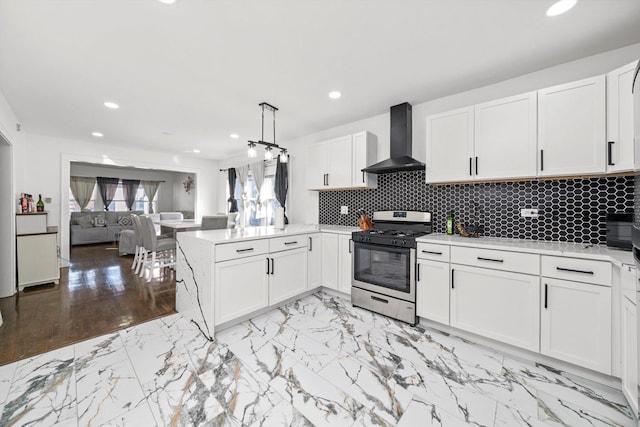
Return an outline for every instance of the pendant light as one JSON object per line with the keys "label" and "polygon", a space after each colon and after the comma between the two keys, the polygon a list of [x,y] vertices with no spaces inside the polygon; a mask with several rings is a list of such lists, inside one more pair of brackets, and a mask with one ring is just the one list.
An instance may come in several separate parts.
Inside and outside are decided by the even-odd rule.
{"label": "pendant light", "polygon": [[[280,150],[279,158],[281,162],[285,163],[288,161],[288,157],[286,148],[280,146],[276,143],[275,122],[275,113],[279,108],[265,102],[259,104],[262,111],[261,125],[262,125],[261,139],[258,141],[248,141],[248,158],[257,158],[257,153],[256,149],[257,145],[261,145],[265,146],[265,152],[264,159],[268,161],[274,159],[273,149]],[[265,109],[272,111],[273,123],[273,142],[268,142],[264,141],[264,117]]]}

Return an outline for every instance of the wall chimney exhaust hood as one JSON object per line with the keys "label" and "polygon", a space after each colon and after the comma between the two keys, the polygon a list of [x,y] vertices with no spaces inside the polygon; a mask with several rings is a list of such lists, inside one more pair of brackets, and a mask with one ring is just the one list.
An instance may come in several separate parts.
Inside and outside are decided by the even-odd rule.
{"label": "wall chimney exhaust hood", "polygon": [[390,158],[361,170],[364,172],[378,174],[390,173],[402,171],[413,171],[425,169],[425,164],[411,157],[412,153],[412,106],[408,103],[404,103],[391,107],[390,112],[391,121],[390,134]]}

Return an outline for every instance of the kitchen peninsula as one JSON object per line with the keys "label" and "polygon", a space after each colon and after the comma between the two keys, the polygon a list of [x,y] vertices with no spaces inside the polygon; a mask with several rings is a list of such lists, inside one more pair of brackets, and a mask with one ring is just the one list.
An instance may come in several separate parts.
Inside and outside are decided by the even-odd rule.
{"label": "kitchen peninsula", "polygon": [[177,234],[177,264],[176,309],[188,319],[196,323],[207,338],[213,339],[215,327],[228,326],[307,294],[320,287],[322,241],[319,233],[344,234],[348,240],[355,227],[338,227],[310,225],[289,225],[283,230],[277,230],[273,227],[250,227],[242,229],[232,229],[182,232]]}

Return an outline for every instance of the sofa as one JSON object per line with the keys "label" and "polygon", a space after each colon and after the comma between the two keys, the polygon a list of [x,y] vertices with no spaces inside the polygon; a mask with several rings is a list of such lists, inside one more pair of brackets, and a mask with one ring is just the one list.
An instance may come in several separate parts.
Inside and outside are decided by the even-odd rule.
{"label": "sofa", "polygon": [[115,211],[113,212],[72,212],[70,220],[70,237],[71,245],[77,245],[112,242],[118,238],[120,230],[133,230],[133,225],[130,219],[130,214],[143,215],[144,211]]}

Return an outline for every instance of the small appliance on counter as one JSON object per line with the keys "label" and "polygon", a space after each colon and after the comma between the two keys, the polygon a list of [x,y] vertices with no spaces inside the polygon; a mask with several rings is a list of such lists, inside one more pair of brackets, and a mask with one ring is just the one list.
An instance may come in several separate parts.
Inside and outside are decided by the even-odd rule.
{"label": "small appliance on counter", "polygon": [[634,218],[634,213],[608,213],[606,216],[606,246],[628,250],[632,250],[632,229]]}

